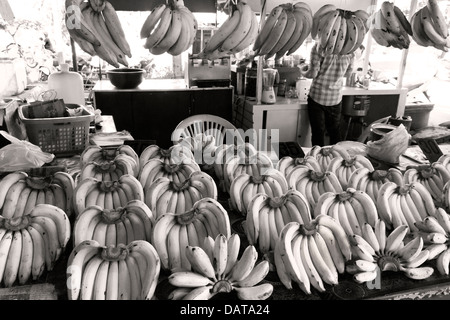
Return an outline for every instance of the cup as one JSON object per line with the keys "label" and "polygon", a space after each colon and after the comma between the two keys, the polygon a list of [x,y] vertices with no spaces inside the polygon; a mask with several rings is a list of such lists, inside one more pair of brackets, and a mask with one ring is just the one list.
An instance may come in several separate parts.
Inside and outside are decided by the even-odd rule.
{"label": "cup", "polygon": [[298,97],[298,93],[296,87],[292,86],[290,86],[286,89],[285,93],[285,97],[288,99],[297,99]]}

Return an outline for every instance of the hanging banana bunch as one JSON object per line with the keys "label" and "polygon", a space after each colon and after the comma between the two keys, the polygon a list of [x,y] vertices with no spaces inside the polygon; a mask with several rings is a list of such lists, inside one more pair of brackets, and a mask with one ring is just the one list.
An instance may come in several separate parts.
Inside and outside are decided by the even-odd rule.
{"label": "hanging banana bunch", "polygon": [[66,10],[65,15],[65,25],[71,37],[80,47],[84,51],[92,56],[96,55],[111,65],[117,68],[121,65],[128,66],[127,57],[132,58],[131,50],[120,21],[116,11],[109,1],[105,0],[90,0],[86,2],[79,0],[66,0],[65,5]]}
{"label": "hanging banana bunch", "polygon": [[370,22],[370,32],[372,37],[379,45],[387,47],[393,47],[399,49],[408,49],[411,41],[410,38],[413,34],[412,28],[410,23],[401,10],[391,2],[387,1],[383,1],[379,10],[375,12]]}
{"label": "hanging banana bunch", "polygon": [[247,2],[243,1],[239,1],[237,4],[232,6],[231,9],[232,13],[215,32],[200,53],[199,57],[212,60],[238,53],[252,45],[256,38],[258,31],[258,23],[256,15]]}
{"label": "hanging banana bunch", "polygon": [[431,46],[443,51],[447,52],[450,47],[450,40],[447,25],[445,18],[438,5],[436,0],[429,0],[425,6],[414,13],[411,19],[412,37],[415,42],[421,46],[426,47]]}
{"label": "hanging banana bunch", "polygon": [[259,32],[254,44],[253,49],[256,53],[256,55],[263,56],[267,59],[275,56],[276,61],[285,55],[289,55],[293,53],[300,47],[311,32],[313,21],[313,16],[309,5],[303,2],[297,2],[293,4],[289,3],[281,4],[273,8],[265,20],[260,32]]}
{"label": "hanging banana bunch", "polygon": [[184,4],[183,0],[171,0],[165,3],[155,6],[148,16],[141,28],[140,37],[145,40],[144,46],[151,53],[155,55],[160,55],[164,53],[168,53],[174,57],[186,51],[190,48],[194,41],[198,27],[198,22],[193,14]]}
{"label": "hanging banana bunch", "polygon": [[326,54],[337,54],[342,55],[351,54],[360,47],[368,31],[367,24],[369,16],[367,12],[363,10],[359,10],[353,11],[340,9],[332,4],[327,4],[319,8],[313,16],[313,23],[311,31],[311,37],[319,43],[319,49]]}

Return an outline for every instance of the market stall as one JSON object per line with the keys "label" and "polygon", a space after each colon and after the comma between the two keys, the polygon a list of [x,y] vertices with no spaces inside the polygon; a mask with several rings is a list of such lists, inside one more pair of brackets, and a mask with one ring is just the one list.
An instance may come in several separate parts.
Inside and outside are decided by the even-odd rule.
{"label": "market stall", "polygon": [[[447,127],[410,131],[411,119],[404,118],[408,91],[403,85],[403,74],[410,42],[446,51],[448,34],[437,0],[421,4],[411,1],[407,20],[400,8],[389,2],[214,1],[228,16],[202,44],[199,53],[187,54],[196,38],[199,25],[192,11],[211,10],[211,2],[170,1],[132,2],[95,0],[88,1],[66,0],[66,26],[75,44],[113,66],[87,95],[77,92],[75,99],[93,98],[92,104],[72,101],[75,90],[83,87],[76,71],[68,71],[66,61],[60,61],[62,69],[46,82],[7,97],[0,107],[3,139],[0,150],[0,177],[0,298],[32,300],[228,300],[232,302],[256,300],[333,300],[444,299],[449,294],[450,239],[450,134]],[[346,55],[360,47],[363,41],[369,49],[373,40],[391,50],[401,50],[400,73],[394,83],[367,76],[370,52],[368,48],[359,79],[348,79],[342,88],[345,138],[350,137],[350,127],[363,118],[360,134],[334,144],[312,145],[307,110],[308,81],[294,72],[305,62],[289,59],[300,47],[323,42],[326,55]],[[187,55],[185,74],[177,79],[145,79],[143,69],[124,66],[133,51],[124,35],[117,10],[149,10],[141,32],[147,50],[155,55],[167,54],[180,63],[182,54]],[[293,91],[275,92],[275,71],[266,72],[270,58],[278,56],[279,70],[292,77],[286,85]],[[70,12],[82,12],[81,29],[73,28]],[[243,62],[246,75],[232,75],[231,64]],[[413,20],[417,12],[436,22]],[[283,43],[279,43],[288,22],[292,23]],[[377,23],[368,24],[371,14],[380,17]],[[253,71],[253,87],[249,87],[248,71]],[[71,77],[64,88],[56,86]],[[55,90],[58,98],[46,96]],[[239,88],[238,79],[247,85]]]}

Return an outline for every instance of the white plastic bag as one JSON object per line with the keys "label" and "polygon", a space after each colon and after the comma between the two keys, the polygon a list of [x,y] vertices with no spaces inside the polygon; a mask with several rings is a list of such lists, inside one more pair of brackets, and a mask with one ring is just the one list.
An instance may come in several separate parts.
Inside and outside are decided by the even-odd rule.
{"label": "white plastic bag", "polygon": [[4,131],[0,130],[0,134],[6,139],[12,142],[0,149],[0,170],[4,171],[27,170],[25,169],[40,167],[46,163],[51,162],[54,158],[54,154],[43,152],[40,147],[33,144],[25,140],[20,140]]}

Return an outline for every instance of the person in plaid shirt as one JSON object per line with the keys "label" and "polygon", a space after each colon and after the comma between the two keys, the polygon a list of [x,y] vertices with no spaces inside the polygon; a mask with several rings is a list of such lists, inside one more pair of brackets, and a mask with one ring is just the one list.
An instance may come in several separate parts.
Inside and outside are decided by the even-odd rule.
{"label": "person in plaid shirt", "polygon": [[323,51],[319,49],[317,41],[311,49],[310,61],[307,69],[301,72],[307,78],[313,79],[311,84],[307,101],[309,119],[311,127],[311,135],[312,145],[324,146],[324,141],[325,131],[327,131],[330,138],[330,144],[334,144],[341,141],[340,126],[342,103],[342,99],[343,77],[349,78],[353,70],[353,65],[355,58],[355,53],[344,55],[331,54],[325,55]]}

